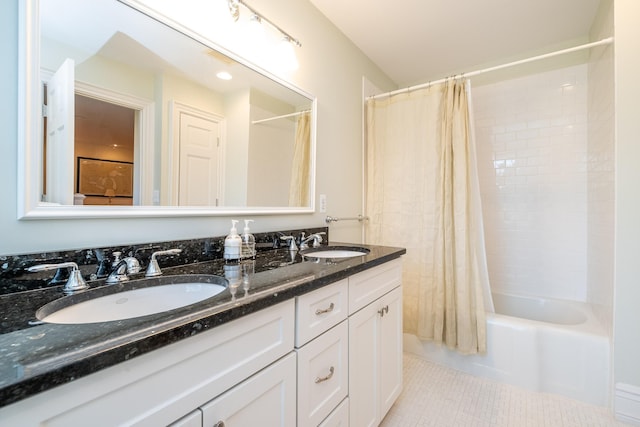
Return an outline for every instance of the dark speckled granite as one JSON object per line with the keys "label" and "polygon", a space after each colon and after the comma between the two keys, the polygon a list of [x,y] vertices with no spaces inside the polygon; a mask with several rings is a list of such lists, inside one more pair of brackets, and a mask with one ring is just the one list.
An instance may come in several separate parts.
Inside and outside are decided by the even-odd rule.
{"label": "dark speckled granite", "polygon": [[[271,249],[259,251],[256,259],[235,265],[225,264],[220,258],[192,262],[176,265],[163,267],[164,277],[189,274],[227,276],[238,283],[212,298],[184,308],[138,318],[82,325],[65,325],[34,322],[36,309],[63,296],[58,286],[0,295],[0,308],[2,312],[2,333],[0,337],[0,406],[4,406],[51,388],[207,330],[227,322],[342,279],[351,275],[399,257],[405,253],[405,249],[364,245],[340,245],[345,246],[361,246],[371,250],[368,255],[339,259],[308,259],[284,249]],[[146,284],[133,277],[131,281],[121,286],[123,290]],[[99,279],[92,283],[92,290],[85,292],[103,292],[104,284]]]}
{"label": "dark speckled granite", "polygon": [[[138,258],[143,269],[147,266],[152,253],[156,251],[177,248],[183,250],[179,255],[163,256],[160,262],[161,267],[168,267],[209,261],[222,258],[224,242],[224,236],[210,238],[175,241],[170,241],[108,247],[92,248],[44,253],[37,253],[8,256],[0,256],[0,295],[52,287],[61,287],[65,282],[68,274],[65,268],[59,276],[50,271],[35,273],[29,273],[25,270],[31,266],[39,264],[60,263],[64,261],[73,261],[78,265],[84,277],[90,285],[94,282],[98,283],[109,273],[99,274],[102,259],[107,267],[114,259],[114,252],[122,252],[122,257],[133,255]],[[312,228],[280,231],[255,234],[257,250],[268,250],[278,246],[286,247],[286,243],[279,240],[278,236],[291,235],[299,239],[303,232],[307,236],[312,233],[325,232],[328,240],[329,232],[327,227]]]}

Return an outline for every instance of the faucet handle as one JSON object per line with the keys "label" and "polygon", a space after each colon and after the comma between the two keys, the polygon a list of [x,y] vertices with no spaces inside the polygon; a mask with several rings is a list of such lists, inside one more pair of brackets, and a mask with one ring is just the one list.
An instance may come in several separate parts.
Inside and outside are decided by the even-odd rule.
{"label": "faucet handle", "polygon": [[32,266],[27,268],[27,271],[32,272],[38,272],[63,268],[73,268],[62,291],[67,295],[68,295],[88,289],[88,285],[83,278],[78,266],[75,262],[65,262],[57,264],[43,264]]}
{"label": "faucet handle", "polygon": [[150,261],[145,274],[146,277],[153,277],[161,275],[162,273],[158,264],[156,257],[162,255],[172,255],[181,253],[183,249],[168,249],[170,250],[158,251],[153,253],[151,257]]}
{"label": "faucet handle", "polygon": [[133,256],[127,256],[129,257],[125,257],[123,261],[126,263],[127,267],[127,273],[132,274],[139,273],[141,269],[141,268],[140,264],[137,258]]}
{"label": "faucet handle", "polygon": [[280,239],[290,241],[289,248],[290,251],[297,251],[298,249],[295,239],[293,236],[289,235],[290,236],[281,236]]}
{"label": "faucet handle", "polygon": [[313,245],[314,248],[319,247],[323,240],[323,235],[326,235],[326,232],[319,232],[312,235],[314,236]]}

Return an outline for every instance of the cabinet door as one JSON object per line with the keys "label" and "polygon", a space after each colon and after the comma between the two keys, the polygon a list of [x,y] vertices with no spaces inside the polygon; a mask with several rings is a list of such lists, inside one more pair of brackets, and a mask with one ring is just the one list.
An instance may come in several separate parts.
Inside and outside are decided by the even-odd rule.
{"label": "cabinet door", "polygon": [[203,427],[221,426],[228,427],[263,426],[295,426],[296,422],[296,358],[295,353],[291,353],[282,359],[229,390],[217,398],[201,407],[203,414]]}
{"label": "cabinet door", "polygon": [[350,317],[349,322],[349,387],[350,409],[350,426],[378,426],[402,390],[402,331],[401,288],[397,287]]}
{"label": "cabinet door", "polygon": [[378,402],[379,398],[378,383],[379,336],[378,323],[380,315],[378,313],[379,308],[376,301],[349,317],[349,375],[350,425],[359,427],[368,426],[374,426],[378,425],[379,415]]}
{"label": "cabinet door", "polygon": [[380,329],[380,364],[379,368],[380,382],[380,421],[382,420],[402,391],[403,378],[402,373],[402,292],[400,287],[382,297],[379,301],[379,305],[384,311],[384,316],[380,317],[379,321]]}

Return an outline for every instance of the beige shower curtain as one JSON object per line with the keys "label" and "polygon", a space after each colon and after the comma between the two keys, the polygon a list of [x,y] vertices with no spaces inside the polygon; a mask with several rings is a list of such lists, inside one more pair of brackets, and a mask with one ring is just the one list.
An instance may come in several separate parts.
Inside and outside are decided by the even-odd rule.
{"label": "beige shower curtain", "polygon": [[298,117],[295,137],[293,158],[292,162],[289,195],[289,206],[296,207],[305,206],[309,206],[310,170],[311,142],[310,137],[310,112],[304,112]]}
{"label": "beige shower curtain", "polygon": [[444,84],[389,97],[381,100],[369,100],[367,104],[367,146],[366,213],[370,218],[366,234],[368,243],[407,247],[403,275],[404,293],[404,330],[422,339],[442,343],[465,354],[484,352],[486,348],[486,327],[485,310],[493,311],[489,288],[473,137],[470,115],[469,82],[451,79]]}

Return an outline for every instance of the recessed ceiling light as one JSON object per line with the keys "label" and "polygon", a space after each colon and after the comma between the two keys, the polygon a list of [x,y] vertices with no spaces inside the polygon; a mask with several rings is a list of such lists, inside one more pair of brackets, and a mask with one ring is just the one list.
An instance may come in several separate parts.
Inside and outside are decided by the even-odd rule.
{"label": "recessed ceiling light", "polygon": [[230,80],[232,79],[232,75],[229,73],[225,71],[220,71],[222,72],[218,72],[216,75],[219,79],[226,80]]}

